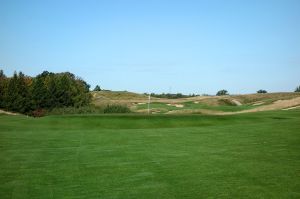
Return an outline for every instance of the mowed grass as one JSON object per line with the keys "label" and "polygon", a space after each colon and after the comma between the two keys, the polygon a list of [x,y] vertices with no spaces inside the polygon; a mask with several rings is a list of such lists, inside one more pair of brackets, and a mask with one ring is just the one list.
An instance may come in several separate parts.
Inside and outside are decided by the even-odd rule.
{"label": "mowed grass", "polygon": [[[259,106],[254,106],[251,104],[246,104],[238,106],[236,105],[225,105],[227,104],[221,105],[216,105],[214,106],[203,103],[194,103],[194,101],[192,101],[188,102],[180,103],[184,106],[182,107],[177,107],[173,105],[167,105],[167,103],[155,102],[154,102],[150,104],[150,108],[153,110],[160,110],[160,113],[165,113],[169,111],[178,110],[193,110],[202,109],[218,111],[230,112],[234,112],[239,111],[246,110],[258,107]],[[136,108],[138,110],[146,109],[148,108],[148,104],[138,104]]]}
{"label": "mowed grass", "polygon": [[0,198],[104,198],[285,198],[300,198],[300,110],[266,112],[226,116],[182,115],[159,115],[155,116],[139,115],[115,115],[103,116],[99,115],[81,116],[50,116],[42,118],[29,118],[21,116],[10,116],[0,115]]}
{"label": "mowed grass", "polygon": [[247,104],[241,105],[240,106],[234,105],[229,105],[223,104],[225,105],[219,105],[215,106],[209,105],[202,103],[195,104],[194,102],[185,102],[184,105],[186,109],[203,109],[212,110],[228,112],[232,112],[245,110],[255,108],[255,106]]}

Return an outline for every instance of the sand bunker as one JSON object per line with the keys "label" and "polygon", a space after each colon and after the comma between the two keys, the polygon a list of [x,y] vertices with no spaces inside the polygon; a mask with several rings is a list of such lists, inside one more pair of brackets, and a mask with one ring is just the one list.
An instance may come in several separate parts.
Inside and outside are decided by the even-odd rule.
{"label": "sand bunker", "polygon": [[283,109],[281,110],[290,110],[298,108],[300,108],[300,106],[293,106],[295,107],[291,107]]}
{"label": "sand bunker", "polygon": [[18,113],[8,112],[9,111],[0,110],[0,114],[14,115],[20,115]]}
{"label": "sand bunker", "polygon": [[182,104],[166,104],[169,106],[173,106],[179,108],[183,108],[185,106]]}
{"label": "sand bunker", "polygon": [[232,102],[238,106],[241,106],[242,104],[242,103],[235,99],[233,99]]}

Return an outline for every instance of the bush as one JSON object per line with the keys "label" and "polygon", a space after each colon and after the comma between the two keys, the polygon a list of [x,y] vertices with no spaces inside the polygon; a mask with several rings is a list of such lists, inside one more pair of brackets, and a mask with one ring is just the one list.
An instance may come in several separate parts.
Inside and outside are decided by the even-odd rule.
{"label": "bush", "polygon": [[102,114],[104,113],[104,109],[105,108],[101,107],[90,105],[91,106],[77,107],[71,107],[55,108],[47,112],[48,115],[55,115],[72,114]]}
{"label": "bush", "polygon": [[91,106],[77,107],[71,107],[55,108],[47,112],[47,115],[61,115],[68,114],[66,115],[75,114],[94,114],[113,113],[129,113],[131,112],[129,108],[127,106],[121,105],[111,105],[101,106],[89,105]]}
{"label": "bush", "polygon": [[46,112],[45,109],[37,109],[33,111],[32,111],[31,115],[34,117],[41,117],[45,116]]}
{"label": "bush", "polygon": [[132,112],[130,110],[127,106],[121,105],[107,105],[104,110],[104,113],[128,113]]}

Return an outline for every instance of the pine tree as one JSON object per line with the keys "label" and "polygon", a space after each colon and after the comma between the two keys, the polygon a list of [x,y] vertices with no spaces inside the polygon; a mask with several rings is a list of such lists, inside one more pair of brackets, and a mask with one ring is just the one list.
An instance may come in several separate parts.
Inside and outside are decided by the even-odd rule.
{"label": "pine tree", "polygon": [[59,106],[64,107],[72,106],[73,105],[72,101],[71,92],[71,84],[70,79],[69,79],[67,74],[64,74],[59,77],[57,86],[58,92],[58,98]]}
{"label": "pine tree", "polygon": [[4,73],[3,70],[0,70],[0,108],[5,108],[5,95],[7,94],[5,94],[7,90],[7,80],[8,82],[7,78]]}
{"label": "pine tree", "polygon": [[101,91],[101,89],[99,85],[96,85],[96,86],[93,91]]}
{"label": "pine tree", "polygon": [[18,97],[16,101],[16,111],[23,113],[27,113],[32,110],[31,98],[29,85],[27,84],[25,75],[21,72],[20,71],[18,76],[17,83],[17,87]]}
{"label": "pine tree", "polygon": [[51,108],[51,109],[58,106],[57,93],[57,87],[55,77],[53,74],[49,79],[47,88],[48,92],[48,96],[49,108]]}
{"label": "pine tree", "polygon": [[44,78],[43,76],[39,76],[34,80],[33,84],[32,93],[32,97],[34,104],[34,108],[37,109],[46,108],[47,96],[46,97],[47,90],[44,84]]}

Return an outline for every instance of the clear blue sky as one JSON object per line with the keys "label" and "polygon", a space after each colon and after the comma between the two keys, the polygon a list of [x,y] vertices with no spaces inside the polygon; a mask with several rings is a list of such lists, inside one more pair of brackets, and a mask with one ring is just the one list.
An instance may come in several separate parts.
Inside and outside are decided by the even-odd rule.
{"label": "clear blue sky", "polygon": [[282,91],[293,91],[300,83],[300,0],[194,0],[169,0],[94,0],[69,1],[57,0],[46,1],[38,0],[30,1],[0,0],[0,68],[4,70],[7,75],[12,75],[14,71],[21,71],[29,75],[35,75],[45,70],[53,72],[69,71],[83,78],[93,87],[97,84],[106,89],[119,90],[126,90],[138,92],[161,92],[204,93],[215,94],[218,89],[226,89],[231,93],[252,93],[260,89],[265,89],[271,92]]}

